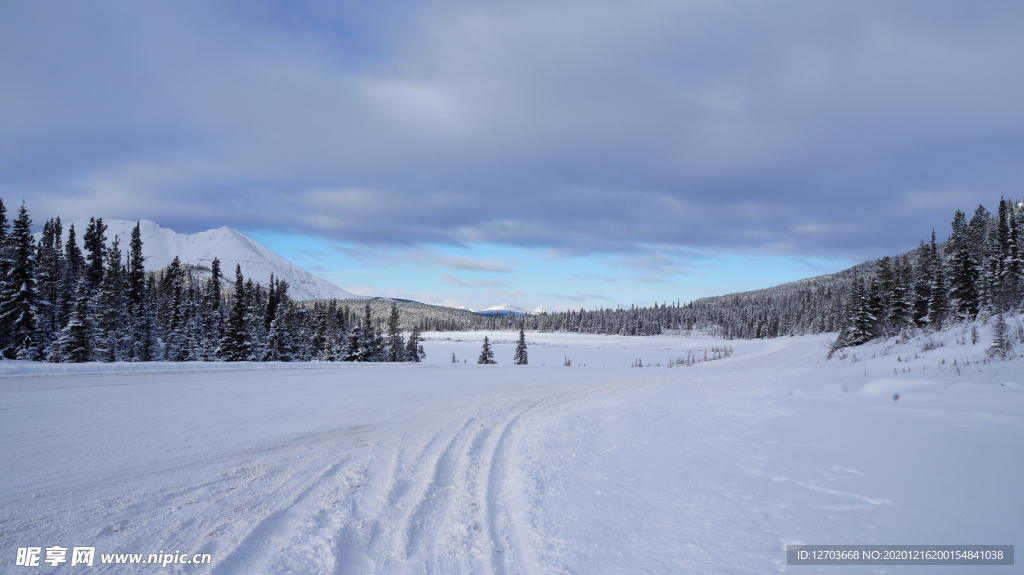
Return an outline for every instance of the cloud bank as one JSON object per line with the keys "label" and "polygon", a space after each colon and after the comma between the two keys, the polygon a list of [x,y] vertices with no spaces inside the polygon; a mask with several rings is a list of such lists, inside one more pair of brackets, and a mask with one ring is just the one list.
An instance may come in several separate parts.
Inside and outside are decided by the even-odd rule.
{"label": "cloud bank", "polygon": [[[35,216],[147,218],[186,233],[220,226],[301,234],[357,245],[494,244],[578,253],[633,253],[658,245],[810,256],[869,257],[909,246],[954,210],[1020,194],[1024,173],[1024,4],[928,2],[594,2],[442,2],[173,2],[5,3],[0,9],[0,191],[7,202],[26,199]],[[450,267],[476,270],[468,260]]]}

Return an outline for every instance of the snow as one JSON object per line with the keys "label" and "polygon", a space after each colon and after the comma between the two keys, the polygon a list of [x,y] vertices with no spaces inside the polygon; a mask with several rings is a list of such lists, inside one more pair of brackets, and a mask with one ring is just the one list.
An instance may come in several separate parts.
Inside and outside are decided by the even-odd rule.
{"label": "snow", "polygon": [[[271,274],[288,282],[291,298],[298,300],[323,299],[347,299],[359,297],[296,266],[242,233],[227,227],[223,227],[190,235],[178,233],[147,220],[140,220],[140,229],[147,272],[163,269],[177,256],[181,262],[209,267],[215,257],[220,259],[222,274],[232,282],[236,265],[241,265],[244,276],[265,286],[269,284]],[[120,238],[122,253],[127,257],[132,231],[137,223],[133,221],[105,219],[107,244],[116,236]],[[83,237],[89,222],[88,217],[63,223],[63,240],[66,244],[70,225],[74,225],[79,249],[83,246]],[[34,235],[38,242],[41,232]]]}
{"label": "snow", "polygon": [[[72,366],[0,361],[0,561],[12,568],[17,546],[94,545],[99,553],[211,553],[213,565],[168,565],[167,573],[760,573],[785,571],[786,544],[1013,544],[1024,539],[1024,495],[1019,487],[1024,429],[1024,367],[1021,360],[982,362],[989,332],[981,326],[984,342],[959,344],[960,330],[936,335],[941,347],[924,352],[921,340],[881,342],[848,350],[845,359],[824,360],[826,337],[790,337],[759,341],[729,341],[671,336],[641,338],[528,333],[530,366],[512,366],[514,332],[426,333],[424,364],[119,364]],[[668,360],[724,345],[734,348],[732,357],[668,369]],[[847,572],[947,573],[957,567],[846,567]],[[491,339],[499,366],[474,365],[484,335]],[[97,564],[90,573],[134,572],[139,569]],[[792,571],[821,572],[835,568],[803,566]],[[640,357],[647,368],[629,368]]]}
{"label": "snow", "polygon": [[526,313],[526,310],[516,306],[509,304],[502,304],[495,306],[489,307],[481,311],[483,312],[494,311],[509,311],[519,313]]}
{"label": "snow", "polygon": [[494,306],[475,312],[485,315],[495,315],[499,314],[506,315],[500,312],[508,312],[517,315],[523,315],[527,314],[535,315],[539,315],[545,312],[543,305],[530,310],[526,310],[520,307],[509,304],[503,304],[498,306]]}

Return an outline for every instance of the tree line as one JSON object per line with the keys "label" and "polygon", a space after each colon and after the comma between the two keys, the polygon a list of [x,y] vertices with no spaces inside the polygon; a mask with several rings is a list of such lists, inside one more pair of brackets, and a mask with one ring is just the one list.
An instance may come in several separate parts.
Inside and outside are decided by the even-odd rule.
{"label": "tree line", "polygon": [[906,253],[860,264],[847,270],[761,290],[698,299],[687,303],[656,303],[650,307],[639,307],[553,312],[518,318],[505,316],[488,319],[485,324],[488,329],[516,329],[519,324],[536,331],[631,335],[648,335],[701,331],[727,339],[747,339],[836,332],[838,347],[860,345],[875,338],[893,336],[912,329],[940,330],[960,323],[996,316],[997,328],[1003,313],[1020,311],[1024,297],[1024,250],[1020,236],[1024,227],[1024,206],[1020,202],[1001,199],[995,214],[979,205],[970,218],[959,209],[954,215],[948,240],[938,243],[933,230],[931,240]]}
{"label": "tree line", "polygon": [[1020,238],[1024,215],[1022,203],[1001,199],[995,214],[980,205],[970,218],[959,209],[954,215],[949,239],[940,243],[934,235],[910,252],[865,263],[843,271],[761,290],[643,307],[486,316],[439,306],[392,300],[324,300],[297,303],[288,296],[288,283],[274,278],[265,286],[245,278],[237,266],[233,284],[222,277],[218,259],[207,269],[173,260],[165,270],[146,272],[138,224],[123,252],[120,237],[108,243],[102,218],[91,218],[79,248],[73,228],[65,244],[60,217],[47,220],[37,243],[30,232],[31,220],[24,203],[11,222],[0,198],[0,352],[5,358],[71,362],[94,361],[417,361],[422,358],[421,331],[518,330],[628,335],[647,335],[701,331],[727,339],[769,338],[790,335],[837,333],[836,347],[851,346],[914,329],[937,329],[994,315],[999,326],[1003,313],[1019,311],[1024,297],[1024,250]]}
{"label": "tree line", "polygon": [[139,224],[133,230],[125,254],[118,236],[108,243],[102,218],[91,218],[79,248],[73,225],[69,227],[66,244],[60,217],[45,222],[38,244],[30,233],[31,220],[24,203],[11,223],[0,198],[0,351],[4,358],[76,363],[91,361],[298,361],[419,362],[425,357],[417,325],[406,338],[401,328],[401,313],[394,301],[383,320],[372,317],[370,301],[366,301],[362,311],[336,301],[296,302],[289,297],[287,281],[272,278],[266,287],[244,277],[240,266],[236,266],[233,286],[222,278],[219,259],[214,259],[209,270],[182,263],[176,256],[166,269],[147,274]]}

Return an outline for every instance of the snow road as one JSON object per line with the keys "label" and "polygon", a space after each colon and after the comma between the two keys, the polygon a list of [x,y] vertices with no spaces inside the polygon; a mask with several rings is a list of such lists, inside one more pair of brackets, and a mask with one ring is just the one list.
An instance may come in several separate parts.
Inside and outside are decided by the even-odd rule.
{"label": "snow road", "polygon": [[[197,365],[107,366],[70,367],[1,362],[0,378],[0,566],[13,571],[16,547],[96,546],[96,572],[241,573],[759,573],[785,570],[786,543],[1013,544],[1024,536],[1024,497],[1018,488],[1024,409],[1021,361],[987,365],[964,376],[941,369],[942,348],[923,354],[912,343],[874,347],[875,358],[823,361],[822,337],[731,343],[735,356],[690,367],[627,367],[640,355],[649,366],[724,342],[665,337],[647,338],[530,334],[531,367],[451,365],[450,356],[473,359],[484,334],[427,334],[428,365]],[[210,553],[211,565],[99,565],[99,553],[158,553]],[[499,361],[510,354],[512,335],[491,333]],[[561,367],[570,354],[581,367]]]}

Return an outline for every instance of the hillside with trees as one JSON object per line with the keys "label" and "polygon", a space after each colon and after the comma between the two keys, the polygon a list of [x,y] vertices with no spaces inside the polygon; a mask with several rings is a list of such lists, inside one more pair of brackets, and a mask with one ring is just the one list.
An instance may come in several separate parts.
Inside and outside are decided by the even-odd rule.
{"label": "hillside with trees", "polygon": [[513,330],[629,335],[702,332],[729,340],[836,332],[835,347],[857,346],[873,339],[924,330],[939,330],[962,323],[1020,311],[1024,289],[1024,247],[1020,246],[1019,231],[1024,223],[1024,205],[1001,199],[995,214],[979,205],[971,217],[959,210],[954,214],[948,239],[937,243],[935,232],[915,250],[830,274],[755,291],[642,307],[485,316],[462,310],[407,301],[383,299],[292,301],[287,282],[272,277],[266,286],[246,278],[238,266],[228,278],[215,258],[209,268],[183,264],[175,257],[165,269],[147,272],[138,224],[130,237],[108,239],[102,218],[90,218],[79,248],[75,233],[65,234],[59,217],[45,222],[38,243],[32,238],[30,215],[23,204],[11,222],[0,199],[0,350],[5,358],[56,362],[177,361],[419,361],[423,356],[419,333],[428,331]]}

